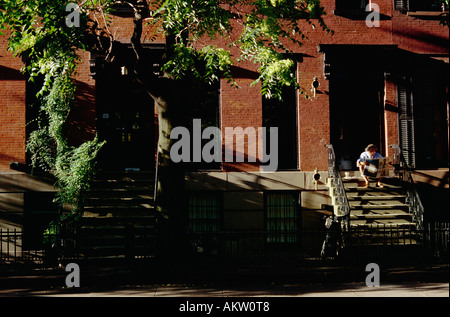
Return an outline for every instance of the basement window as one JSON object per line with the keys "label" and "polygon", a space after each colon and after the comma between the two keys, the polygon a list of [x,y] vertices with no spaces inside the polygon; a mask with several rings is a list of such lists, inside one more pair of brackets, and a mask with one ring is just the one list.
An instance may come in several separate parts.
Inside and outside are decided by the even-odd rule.
{"label": "basement window", "polygon": [[265,197],[266,235],[266,241],[273,244],[277,243],[280,244],[297,243],[299,240],[298,236],[300,225],[300,193],[296,191],[292,192],[281,192],[278,191],[274,192],[266,192]]}
{"label": "basement window", "polygon": [[188,224],[190,233],[216,233],[221,229],[222,200],[220,192],[192,192],[188,193]]}

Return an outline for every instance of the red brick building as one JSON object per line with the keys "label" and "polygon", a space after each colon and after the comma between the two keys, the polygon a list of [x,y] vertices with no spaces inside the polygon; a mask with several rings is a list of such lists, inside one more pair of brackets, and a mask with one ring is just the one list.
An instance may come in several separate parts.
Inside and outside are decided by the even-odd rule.
{"label": "red brick building", "polygon": [[[334,32],[333,36],[305,23],[304,30],[308,38],[302,47],[294,48],[298,82],[308,96],[287,90],[283,104],[273,104],[262,97],[259,85],[249,86],[255,79],[255,68],[246,64],[235,65],[234,71],[239,89],[232,88],[223,79],[215,93],[210,96],[216,106],[208,113],[204,123],[214,123],[223,130],[227,127],[252,127],[279,126],[278,171],[273,173],[262,172],[260,164],[249,162],[248,148],[244,150],[245,162],[228,162],[208,167],[208,171],[193,170],[187,174],[186,188],[196,195],[210,195],[220,208],[222,226],[231,229],[262,229],[267,220],[266,211],[269,197],[267,193],[286,193],[295,199],[296,216],[304,226],[322,219],[321,205],[329,203],[326,184],[328,164],[326,145],[333,144],[341,170],[356,170],[355,161],[366,145],[370,143],[378,144],[381,155],[392,156],[390,145],[399,143],[407,155],[408,162],[416,169],[416,182],[425,182],[448,189],[449,131],[448,94],[449,32],[447,26],[440,25],[439,15],[442,9],[414,1],[379,0],[370,2],[379,8],[379,24],[367,24],[366,1],[322,0],[326,11],[325,22]],[[117,70],[127,62],[104,68],[100,59],[84,51],[76,79],[78,87],[76,108],[71,112],[72,142],[92,139],[96,131],[109,142],[99,159],[99,166],[106,170],[121,170],[128,169],[151,170],[155,167],[156,113],[152,101],[127,83]],[[6,50],[8,38],[0,36],[0,178],[15,173],[17,180],[28,176],[10,170],[10,162],[28,163],[25,148],[27,136],[27,85],[25,76],[19,72],[23,62]],[[118,41],[129,46],[132,30],[132,20],[126,17],[114,16],[113,23]],[[159,39],[146,43],[148,58],[157,61],[165,43]],[[11,189],[11,182],[2,181],[0,191],[3,201],[11,201],[12,193],[29,190],[26,186],[15,191]],[[317,190],[312,178],[315,168],[321,173],[321,179]],[[7,212],[9,204],[0,200],[0,211]],[[20,197],[15,197],[17,213],[23,204]]]}

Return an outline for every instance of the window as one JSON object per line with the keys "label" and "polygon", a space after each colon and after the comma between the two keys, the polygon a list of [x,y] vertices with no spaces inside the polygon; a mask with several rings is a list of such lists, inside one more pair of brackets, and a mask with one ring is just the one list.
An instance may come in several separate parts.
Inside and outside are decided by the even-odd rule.
{"label": "window", "polygon": [[402,11],[408,11],[409,9],[409,1],[407,0],[394,0],[394,4],[395,10]]}
{"label": "window", "polygon": [[268,192],[265,196],[265,206],[267,241],[269,243],[297,243],[300,224],[300,192]]}
{"label": "window", "polygon": [[443,0],[409,0],[409,11],[442,11]]}
{"label": "window", "polygon": [[[192,138],[194,134],[193,129],[193,119],[201,119],[201,131],[209,127],[216,127],[220,129],[220,82],[218,81],[210,85],[196,81],[191,81],[192,88],[189,95],[186,96],[186,100],[189,104],[189,110],[186,117],[187,127],[189,130]],[[190,152],[191,156],[190,162],[185,165],[188,171],[207,170],[220,170],[222,165],[221,162],[214,161],[210,162],[205,161],[203,155],[200,156],[201,160],[200,162],[195,162],[193,157],[194,153]],[[201,139],[201,149],[212,140],[212,136],[208,139]],[[215,146],[221,149],[221,139],[216,137],[213,139],[220,144]]]}
{"label": "window", "polygon": [[[266,147],[271,150],[270,139],[271,127],[276,127],[278,130],[278,163],[277,170],[295,170],[298,168],[297,137],[297,94],[294,87],[284,87],[282,91],[282,101],[275,99],[268,99],[264,97],[262,102],[263,120],[263,126],[267,128],[266,133]],[[265,149],[265,153],[270,152]]]}
{"label": "window", "polygon": [[394,0],[394,6],[396,10],[405,11],[439,11],[439,12],[443,11],[448,10],[443,0]]}
{"label": "window", "polygon": [[365,11],[366,6],[369,2],[369,0],[336,0],[336,10],[360,10]]}
{"label": "window", "polygon": [[222,201],[220,192],[192,192],[188,194],[188,225],[191,233],[214,233],[219,231],[221,227]]}

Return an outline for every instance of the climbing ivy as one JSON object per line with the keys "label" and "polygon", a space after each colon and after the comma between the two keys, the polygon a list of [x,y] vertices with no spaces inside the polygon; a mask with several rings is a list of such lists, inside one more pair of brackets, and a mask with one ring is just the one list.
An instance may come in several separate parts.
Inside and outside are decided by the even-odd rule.
{"label": "climbing ivy", "polygon": [[87,23],[86,12],[80,11],[80,27],[68,27],[65,20],[67,15],[66,8],[67,2],[62,0],[40,1],[18,1],[0,0],[0,29],[7,29],[9,36],[9,49],[17,56],[21,56],[26,62],[22,70],[38,88],[35,100],[31,106],[38,108],[38,114],[35,121],[37,128],[31,132],[28,138],[26,148],[31,157],[31,165],[49,173],[55,177],[58,191],[56,199],[60,206],[67,205],[71,206],[70,213],[62,215],[61,219],[50,226],[46,233],[55,233],[63,220],[68,217],[75,219],[79,217],[83,208],[95,170],[95,162],[97,154],[103,144],[97,137],[78,146],[70,145],[68,139],[67,123],[69,115],[75,103],[76,86],[73,80],[79,60],[78,51],[85,48],[84,39]]}

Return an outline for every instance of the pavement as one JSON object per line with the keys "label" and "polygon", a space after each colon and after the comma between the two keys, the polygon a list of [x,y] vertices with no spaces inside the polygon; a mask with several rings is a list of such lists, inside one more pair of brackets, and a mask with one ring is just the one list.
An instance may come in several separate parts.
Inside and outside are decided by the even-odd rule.
{"label": "pavement", "polygon": [[131,268],[127,267],[94,268],[83,268],[80,264],[79,287],[67,287],[66,280],[72,271],[67,272],[62,268],[55,270],[42,270],[18,273],[12,272],[0,274],[0,297],[142,297],[158,299],[166,298],[191,299],[197,298],[220,299],[225,300],[231,298],[272,298],[327,297],[345,297],[350,298],[375,297],[449,297],[449,265],[435,265],[408,267],[379,267],[378,284],[374,278],[368,276],[373,273],[362,266],[346,267],[305,267],[277,269],[265,268],[238,268],[225,270],[203,269],[168,270],[163,271],[148,267]]}

